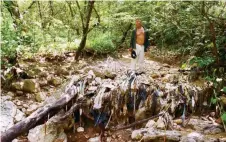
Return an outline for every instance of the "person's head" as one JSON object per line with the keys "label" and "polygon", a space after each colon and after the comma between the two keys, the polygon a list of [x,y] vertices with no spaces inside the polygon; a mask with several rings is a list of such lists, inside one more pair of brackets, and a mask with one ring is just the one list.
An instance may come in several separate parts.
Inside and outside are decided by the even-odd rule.
{"label": "person's head", "polygon": [[136,28],[141,28],[142,26],[141,20],[140,19],[136,19],[135,23],[136,21]]}

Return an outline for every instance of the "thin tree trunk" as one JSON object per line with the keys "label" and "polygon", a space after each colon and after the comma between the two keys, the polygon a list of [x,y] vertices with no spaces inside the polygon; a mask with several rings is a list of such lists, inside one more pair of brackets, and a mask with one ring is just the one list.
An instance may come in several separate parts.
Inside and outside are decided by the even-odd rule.
{"label": "thin tree trunk", "polygon": [[50,11],[51,16],[55,15],[54,14],[53,9],[53,1],[49,1]]}
{"label": "thin tree trunk", "polygon": [[89,31],[89,24],[92,12],[92,11],[94,4],[95,1],[89,1],[88,4],[88,10],[86,18],[86,23],[83,29],[83,34],[82,39],[80,43],[79,47],[76,53],[75,60],[78,60],[79,57],[81,52],[84,48],[86,44],[87,35]]}
{"label": "thin tree trunk", "polygon": [[4,1],[4,3],[7,9],[10,13],[13,20],[13,23],[17,26],[13,28],[17,29],[16,28],[20,25],[20,13],[18,5],[16,1]]}
{"label": "thin tree trunk", "polygon": [[123,34],[123,36],[119,44],[120,47],[124,42],[126,38],[128,33],[132,26],[132,23],[130,23],[127,29]]}
{"label": "thin tree trunk", "polygon": [[216,33],[214,27],[214,23],[212,22],[210,22],[210,30],[212,34],[213,49],[213,53],[214,53],[216,60],[218,66],[219,64],[219,60],[217,47],[216,42]]}

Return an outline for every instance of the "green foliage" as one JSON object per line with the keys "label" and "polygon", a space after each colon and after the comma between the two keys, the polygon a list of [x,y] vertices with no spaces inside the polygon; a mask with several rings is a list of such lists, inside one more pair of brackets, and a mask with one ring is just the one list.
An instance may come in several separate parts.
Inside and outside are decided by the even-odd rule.
{"label": "green foliage", "polygon": [[210,104],[216,105],[217,101],[217,98],[213,97],[212,97],[210,102],[212,103]]}
{"label": "green foliage", "polygon": [[226,124],[226,112],[223,112],[221,116],[221,118],[224,124]]}
{"label": "green foliage", "polygon": [[226,93],[226,86],[224,87],[223,88],[223,92]]}
{"label": "green foliage", "polygon": [[202,57],[194,57],[194,58],[190,60],[190,64],[192,64],[197,63],[199,67],[201,67],[202,68],[207,66],[214,62],[214,58],[209,56],[206,56]]}
{"label": "green foliage", "polygon": [[113,53],[116,49],[116,48],[111,39],[112,39],[110,35],[106,34],[98,34],[97,37],[96,37],[90,41],[90,46],[93,50],[94,49],[95,52],[100,53]]}
{"label": "green foliage", "polygon": [[18,44],[21,40],[20,36],[16,33],[14,28],[13,26],[12,19],[6,16],[10,14],[4,13],[1,14],[5,17],[2,22],[1,31],[2,38],[1,49],[1,56],[6,57],[4,56],[10,57],[14,57],[16,52],[16,49]]}

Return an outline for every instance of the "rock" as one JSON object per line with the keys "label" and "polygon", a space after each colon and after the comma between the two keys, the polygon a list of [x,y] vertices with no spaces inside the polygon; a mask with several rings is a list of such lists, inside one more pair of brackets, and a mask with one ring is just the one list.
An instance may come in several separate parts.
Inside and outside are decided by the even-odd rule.
{"label": "rock", "polygon": [[107,137],[107,141],[106,139],[107,142],[111,142],[112,138],[111,137]]}
{"label": "rock", "polygon": [[36,92],[40,90],[39,85],[36,81],[35,79],[25,79],[24,82],[23,89],[24,91],[33,93]]}
{"label": "rock", "polygon": [[169,65],[165,63],[164,62],[163,67],[170,68],[170,65]]}
{"label": "rock", "polygon": [[151,76],[153,79],[161,77],[160,76],[160,75],[156,73],[152,73]]}
{"label": "rock", "polygon": [[215,117],[216,113],[215,115],[215,112],[211,112],[210,115],[211,117]]}
{"label": "rock", "polygon": [[97,86],[91,86],[87,89],[90,91],[96,91],[97,90]]}
{"label": "rock", "polygon": [[20,96],[24,94],[23,91],[21,91],[17,90],[16,93],[19,97]]}
{"label": "rock", "polygon": [[24,108],[28,108],[28,105],[27,104],[23,104],[23,105]]}
{"label": "rock", "polygon": [[55,141],[60,142],[67,142],[67,138],[66,134],[65,134],[63,129],[59,127],[58,126],[57,124],[51,121],[49,121],[46,123],[46,127],[44,124],[42,125],[37,126],[34,128],[30,130],[29,131],[28,135],[27,137],[29,142],[57,142]]}
{"label": "rock", "polygon": [[53,141],[55,142],[67,142],[67,135],[63,132],[65,131],[61,131],[61,132],[56,140]]}
{"label": "rock", "polygon": [[78,127],[77,130],[77,132],[84,132],[84,128],[82,127]]}
{"label": "rock", "polygon": [[68,72],[70,71],[65,68],[62,68],[61,70],[61,74],[64,75],[69,75],[70,73]]}
{"label": "rock", "polygon": [[11,142],[19,142],[19,140],[17,139],[15,139]]}
{"label": "rock", "polygon": [[131,135],[132,140],[140,140],[143,136],[143,134],[147,132],[147,129],[142,129],[144,128],[138,130],[134,130]]}
{"label": "rock", "polygon": [[91,138],[87,141],[90,142],[100,142],[101,141],[99,136],[97,137]]}
{"label": "rock", "polygon": [[146,118],[146,109],[147,108],[143,107],[139,109],[138,110],[135,115],[135,119],[137,120],[141,120],[145,118]]}
{"label": "rock", "polygon": [[23,105],[22,104],[21,101],[17,101],[16,105],[19,106]]}
{"label": "rock", "polygon": [[182,125],[182,119],[176,119],[174,120],[173,121],[173,122],[180,125],[181,123]]}
{"label": "rock", "polygon": [[62,82],[62,81],[60,77],[53,77],[50,82],[51,82],[52,85],[57,86],[61,84]]}
{"label": "rock", "polygon": [[48,76],[48,72],[43,71],[39,73],[39,77],[47,77]]}
{"label": "rock", "polygon": [[220,138],[219,141],[222,142],[226,142],[226,137],[224,138]]}
{"label": "rock", "polygon": [[[204,142],[216,142],[221,141],[217,138],[211,137],[205,137],[204,140]],[[226,140],[224,141],[225,142]]]}
{"label": "rock", "polygon": [[110,72],[106,72],[105,74],[105,78],[109,78],[113,80],[117,75],[118,74],[114,74]]}
{"label": "rock", "polygon": [[85,138],[88,139],[89,137],[89,135],[88,134],[84,134]]}
{"label": "rock", "polygon": [[12,89],[18,90],[22,90],[23,88],[24,82],[13,82],[12,85]]}
{"label": "rock", "polygon": [[116,137],[116,135],[112,135],[112,138],[115,139]]}
{"label": "rock", "polygon": [[3,102],[8,100],[8,101],[12,100],[12,97],[10,96],[1,96],[1,99]]}
{"label": "rock", "polygon": [[182,137],[180,142],[204,142],[204,136],[202,134],[195,132],[191,132],[193,133],[190,133],[186,136],[184,136]]}
{"label": "rock", "polygon": [[25,114],[21,111],[18,109],[17,109],[15,118],[16,122],[18,122],[24,119],[25,119]]}
{"label": "rock", "polygon": [[62,75],[69,75],[69,70],[65,69],[67,68],[57,67],[55,73],[55,75],[59,75],[57,76]]}
{"label": "rock", "polygon": [[25,73],[29,76],[27,77],[35,78],[37,74],[36,73],[34,70],[29,70]]}
{"label": "rock", "polygon": [[220,101],[223,105],[224,106],[226,107],[226,96],[221,96],[220,99]]}
{"label": "rock", "polygon": [[181,136],[183,135],[178,131],[162,130],[160,130],[152,128],[141,128],[143,129],[135,130],[133,131],[131,136],[133,140],[139,140],[143,139],[145,141],[151,141],[160,140],[164,140],[165,137],[167,141],[179,141]]}
{"label": "rock", "polygon": [[165,124],[162,117],[159,117],[158,121],[156,123],[158,129],[165,129]]}
{"label": "rock", "polygon": [[153,120],[149,120],[145,127],[148,128],[155,127],[156,122]]}
{"label": "rock", "polygon": [[41,87],[46,86],[48,83],[48,81],[44,79],[40,79],[42,80],[39,80],[39,83]]}
{"label": "rock", "polygon": [[95,80],[97,83],[97,84],[101,84],[101,78],[100,77],[96,77]]}
{"label": "rock", "polygon": [[221,125],[211,125],[209,126],[204,128],[204,134],[217,134],[223,132],[223,128],[221,128]]}
{"label": "rock", "polygon": [[39,92],[35,94],[36,98],[35,96],[36,101],[41,102],[45,100],[46,98],[46,96],[45,92]]}
{"label": "rock", "polygon": [[10,92],[8,92],[7,95],[8,96],[14,97],[16,95],[14,93]]}
{"label": "rock", "polygon": [[177,131],[173,130],[174,131],[166,131],[165,133],[163,130],[161,136],[164,136],[165,135],[167,140],[170,141],[179,141],[181,136],[181,133]]}
{"label": "rock", "polygon": [[26,114],[29,115],[33,112],[38,108],[38,106],[34,104],[33,104],[27,109]]}
{"label": "rock", "polygon": [[14,116],[16,115],[17,109],[16,105],[13,102],[9,101],[4,101],[4,103],[1,99],[1,112],[0,127],[1,132],[5,132],[8,129],[14,125]]}
{"label": "rock", "polygon": [[22,112],[25,113],[26,113],[26,109],[24,108],[22,108]]}
{"label": "rock", "polygon": [[188,124],[189,125],[195,129],[197,131],[204,131],[204,128],[208,127],[212,125],[213,125],[212,121],[205,121],[198,119],[191,118]]}
{"label": "rock", "polygon": [[88,78],[95,78],[96,76],[93,71],[94,70],[90,70],[88,73]]}

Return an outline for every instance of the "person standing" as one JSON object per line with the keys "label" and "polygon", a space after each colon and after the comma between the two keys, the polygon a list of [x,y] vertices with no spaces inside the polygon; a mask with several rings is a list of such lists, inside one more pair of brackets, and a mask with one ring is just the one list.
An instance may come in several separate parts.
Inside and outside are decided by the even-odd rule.
{"label": "person standing", "polygon": [[146,72],[144,70],[144,52],[150,51],[149,50],[150,46],[149,35],[148,30],[144,28],[140,19],[136,19],[135,23],[136,27],[133,31],[132,33],[130,46],[132,47],[129,50],[131,53],[132,54],[136,53],[136,57],[132,58],[130,70],[136,72],[138,70],[142,72]]}

